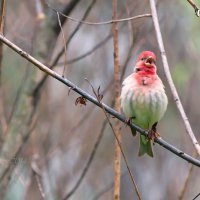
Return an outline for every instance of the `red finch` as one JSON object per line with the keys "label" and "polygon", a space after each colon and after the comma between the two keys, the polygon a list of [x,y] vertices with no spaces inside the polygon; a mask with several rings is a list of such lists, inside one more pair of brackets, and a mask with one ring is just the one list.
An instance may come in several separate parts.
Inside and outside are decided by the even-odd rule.
{"label": "red finch", "polygon": [[[152,144],[152,139],[158,136],[158,134],[156,131],[156,126],[158,122],[163,116],[166,110],[168,102],[167,96],[166,96],[163,83],[156,73],[157,69],[155,64],[156,58],[155,54],[150,51],[143,51],[139,56],[133,73],[124,80],[122,85],[121,98],[121,106],[123,111],[128,118],[134,123],[144,129],[149,131],[148,137],[140,135],[140,143],[139,156],[143,156],[146,152],[149,156],[153,157]],[[136,131],[133,129],[131,129],[133,135],[136,135]]]}

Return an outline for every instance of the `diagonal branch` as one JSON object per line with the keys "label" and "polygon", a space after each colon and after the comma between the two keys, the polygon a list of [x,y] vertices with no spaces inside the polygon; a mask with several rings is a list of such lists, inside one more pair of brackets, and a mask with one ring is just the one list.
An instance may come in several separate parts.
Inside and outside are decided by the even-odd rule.
{"label": "diagonal branch", "polygon": [[[106,105],[102,103],[99,103],[97,99],[93,97],[83,90],[67,79],[64,78],[54,71],[50,69],[29,54],[7,39],[7,38],[0,34],[0,41],[12,49],[21,56],[23,57],[34,65],[42,71],[48,74],[52,77],[56,79],[72,89],[74,91],[82,96],[97,106],[101,108],[104,107],[105,111],[119,120],[127,124],[127,121],[125,117],[117,112],[113,109]],[[199,167],[200,167],[200,162],[199,160],[192,157],[182,151],[178,149],[174,146],[168,143],[164,140],[161,138],[157,138],[156,137],[155,142],[159,144],[166,149],[177,155],[179,157]],[[130,123],[129,126],[133,128],[138,132],[146,136],[148,135],[148,132],[133,123]]]}
{"label": "diagonal branch", "polygon": [[193,0],[187,0],[194,9],[195,12],[198,17],[200,17],[200,10],[194,2]]}
{"label": "diagonal branch", "polygon": [[160,51],[164,69],[166,77],[168,83],[172,94],[177,107],[179,112],[180,112],[182,118],[186,129],[186,131],[192,141],[192,142],[198,153],[200,156],[200,146],[194,134],[188,119],[184,110],[183,106],[181,102],[177,91],[172,79],[170,72],[167,58],[164,46],[160,28],[156,9],[155,0],[150,0],[151,11],[152,13],[152,17],[156,33],[156,35]]}

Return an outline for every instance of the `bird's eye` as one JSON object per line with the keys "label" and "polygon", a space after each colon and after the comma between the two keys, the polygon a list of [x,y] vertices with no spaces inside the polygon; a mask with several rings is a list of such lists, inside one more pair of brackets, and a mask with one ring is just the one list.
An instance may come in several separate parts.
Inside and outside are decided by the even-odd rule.
{"label": "bird's eye", "polygon": [[147,59],[144,57],[140,59],[143,61],[145,61]]}

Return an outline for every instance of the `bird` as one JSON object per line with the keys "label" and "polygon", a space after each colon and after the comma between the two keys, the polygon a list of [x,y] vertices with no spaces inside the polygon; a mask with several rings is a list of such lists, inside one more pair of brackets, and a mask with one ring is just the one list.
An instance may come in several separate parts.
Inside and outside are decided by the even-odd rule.
{"label": "bird", "polygon": [[[139,156],[146,154],[151,157],[154,156],[152,148],[152,141],[156,138],[160,136],[157,130],[157,125],[163,116],[166,111],[168,103],[168,99],[165,92],[165,88],[161,80],[157,74],[156,59],[156,55],[151,51],[143,51],[138,57],[132,74],[125,78],[122,84],[121,95],[120,94],[121,103],[121,107],[124,113],[128,118],[127,122],[131,121],[140,127],[148,131],[148,136],[140,135],[140,145],[138,155]],[[137,131],[131,127],[132,134],[135,136]]]}

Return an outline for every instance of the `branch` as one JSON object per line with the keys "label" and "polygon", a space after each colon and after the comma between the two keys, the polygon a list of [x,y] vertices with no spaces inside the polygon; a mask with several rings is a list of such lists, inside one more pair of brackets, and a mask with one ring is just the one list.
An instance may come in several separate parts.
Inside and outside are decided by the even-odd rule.
{"label": "branch", "polygon": [[105,25],[114,23],[119,22],[124,22],[137,19],[145,17],[150,17],[153,15],[146,13],[148,14],[143,14],[127,18],[117,19],[110,20],[102,22],[93,22],[81,20],[74,18],[64,14],[61,12],[60,12],[54,8],[52,8],[47,2],[48,7],[54,11],[54,12],[58,12],[61,15],[75,22],[84,24],[89,25]]}
{"label": "branch", "polygon": [[[3,52],[3,46],[1,42],[0,47],[0,119],[0,123],[2,127],[2,132],[5,137],[6,131],[7,133],[8,126],[5,113],[4,106],[4,93],[2,85],[2,68]],[[1,0],[0,3],[0,33],[3,34],[4,34],[5,30],[5,26],[6,10],[6,4],[7,4],[6,0]],[[2,136],[1,140],[3,138]]]}
{"label": "branch", "polygon": [[32,171],[34,176],[36,179],[37,185],[42,198],[44,200],[46,199],[46,196],[42,185],[41,178],[42,177],[41,174],[40,170],[36,162],[37,162],[37,160],[38,156],[36,155],[34,155],[32,159],[31,166]]}
{"label": "branch", "polygon": [[178,200],[183,200],[184,196],[185,193],[189,182],[190,177],[191,177],[194,165],[190,165],[189,171],[184,182],[183,187],[182,186],[181,192],[178,198]]}
{"label": "branch", "polygon": [[194,9],[195,11],[195,15],[196,13],[197,17],[200,17],[200,10],[197,6],[193,1],[194,0],[187,0]]}
{"label": "branch", "polygon": [[199,192],[192,200],[196,200],[197,198],[198,196],[199,198],[200,194]]}
{"label": "branch", "polygon": [[3,34],[4,32],[5,21],[6,9],[6,2],[7,4],[6,0],[1,0],[0,3],[0,14],[1,12],[0,17],[0,33]]}
{"label": "branch", "polygon": [[157,40],[159,47],[161,55],[163,65],[166,77],[168,83],[172,94],[177,107],[180,113],[184,123],[186,130],[187,133],[192,141],[192,142],[198,153],[200,156],[200,146],[193,132],[190,124],[183,107],[178,94],[175,86],[172,79],[170,72],[167,58],[163,42],[159,24],[156,7],[155,2],[154,0],[150,0],[150,4],[152,13],[152,17],[156,33]]}
{"label": "branch", "polygon": [[[50,69],[26,52],[10,41],[2,35],[0,33],[0,41],[12,49],[21,56],[23,57],[34,65],[42,71],[48,74],[52,77],[56,79],[72,89],[74,91],[79,94],[85,98],[89,101],[93,103],[97,106],[101,108],[104,107],[105,111],[119,120],[127,124],[127,121],[125,117],[108,106],[102,103],[99,103],[97,99],[93,97],[83,90],[67,79],[64,78],[54,71]],[[200,167],[200,162],[199,160],[192,157],[182,151],[178,149],[161,138],[156,138],[155,141],[157,143],[164,147],[166,149],[170,151],[185,160],[199,167]],[[129,126],[133,128],[138,132],[146,136],[148,135],[148,132],[133,123],[129,123],[131,124]]]}
{"label": "branch", "polygon": [[63,52],[64,54],[64,64],[62,76],[64,77],[66,67],[67,63],[67,48],[65,44],[66,44],[65,34],[64,33],[61,23],[60,19],[60,15],[57,11],[58,22],[61,30],[63,40],[64,48],[63,46],[64,50]]}
{"label": "branch", "polygon": [[[69,15],[74,9],[80,1],[81,0],[71,0],[64,8],[62,12],[62,13],[66,13],[64,14]],[[57,35],[60,33],[60,28],[57,20],[56,23],[53,28]],[[67,18],[61,18],[61,25],[63,25],[65,23],[66,19]],[[48,6],[48,2],[47,4],[46,0],[45,1],[45,2]]]}
{"label": "branch", "polygon": [[[119,57],[119,53],[118,34],[118,26],[117,22],[116,22],[112,24],[113,40],[113,44],[114,50],[113,54],[114,58],[114,70],[115,96],[115,110],[118,112],[120,112],[120,72]],[[115,151],[114,170],[114,199],[116,200],[120,200],[120,192],[121,174],[121,155],[119,143],[121,143],[121,137],[120,126],[120,122],[118,121],[116,121],[113,131],[116,135],[115,146]],[[112,0],[112,18],[114,21],[117,17],[117,0]]]}

